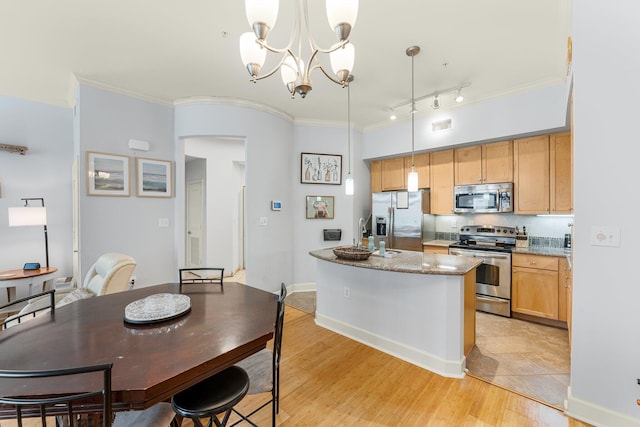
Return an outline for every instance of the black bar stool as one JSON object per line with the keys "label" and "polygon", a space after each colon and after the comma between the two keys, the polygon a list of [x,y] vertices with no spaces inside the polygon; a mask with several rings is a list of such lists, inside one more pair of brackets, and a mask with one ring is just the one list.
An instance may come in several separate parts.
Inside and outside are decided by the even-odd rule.
{"label": "black bar stool", "polygon": [[[196,427],[204,427],[199,418],[211,417],[207,427],[215,425],[219,427],[225,426],[234,406],[244,398],[249,388],[249,378],[245,370],[237,366],[232,366],[220,372],[173,396],[172,401],[172,406],[175,412],[183,417],[192,419]],[[218,418],[217,414],[225,413],[221,422]]]}

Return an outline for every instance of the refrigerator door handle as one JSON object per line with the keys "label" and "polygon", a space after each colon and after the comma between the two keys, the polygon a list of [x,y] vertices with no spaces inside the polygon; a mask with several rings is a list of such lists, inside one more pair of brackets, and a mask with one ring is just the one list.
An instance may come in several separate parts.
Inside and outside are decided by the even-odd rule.
{"label": "refrigerator door handle", "polygon": [[387,248],[390,249],[395,247],[394,234],[395,233],[394,228],[394,222],[395,218],[394,217],[395,211],[393,205],[388,208],[389,212],[389,223]]}

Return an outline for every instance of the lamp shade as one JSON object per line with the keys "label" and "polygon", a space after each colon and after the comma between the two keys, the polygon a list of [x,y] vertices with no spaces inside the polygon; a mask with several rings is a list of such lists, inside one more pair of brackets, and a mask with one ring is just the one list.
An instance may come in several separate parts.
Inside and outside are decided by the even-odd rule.
{"label": "lamp shade", "polygon": [[335,74],[339,74],[340,71],[345,70],[347,77],[353,69],[355,58],[355,49],[354,44],[348,43],[342,48],[340,48],[330,53],[330,61],[332,69]]}
{"label": "lamp shade", "polygon": [[256,64],[260,68],[263,66],[266,59],[266,49],[264,49],[257,43],[255,34],[251,32],[246,32],[241,35],[239,45],[240,43],[240,52],[242,61],[245,67],[250,64]]}
{"label": "lamp shade", "polygon": [[271,29],[273,29],[278,15],[279,5],[279,0],[245,0],[245,10],[248,21],[251,26],[257,22],[266,24]]}
{"label": "lamp shade", "polygon": [[418,174],[413,167],[412,170],[408,175],[408,180],[407,187],[408,191],[417,191],[418,189]]}
{"label": "lamp shade", "polygon": [[345,180],[345,194],[348,195],[353,195],[354,193],[354,181],[351,175],[349,174]]}
{"label": "lamp shade", "polygon": [[[281,73],[281,77],[284,84],[287,85],[291,83],[295,83],[298,77],[298,68],[296,65],[295,59],[291,56],[287,56],[285,60],[280,69]],[[304,62],[301,58],[299,61],[299,70],[302,76],[305,71],[305,67]]]}
{"label": "lamp shade", "polygon": [[359,0],[326,0],[326,9],[328,21],[331,28],[333,29],[340,24],[346,23],[353,27],[357,19]]}
{"label": "lamp shade", "polygon": [[9,226],[28,226],[45,225],[47,224],[46,215],[46,207],[9,207],[8,212]]}

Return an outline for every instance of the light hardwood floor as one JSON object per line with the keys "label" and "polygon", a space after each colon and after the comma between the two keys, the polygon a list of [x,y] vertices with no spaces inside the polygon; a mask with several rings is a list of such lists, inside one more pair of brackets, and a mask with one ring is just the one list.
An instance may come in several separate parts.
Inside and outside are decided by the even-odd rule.
{"label": "light hardwood floor", "polygon": [[[588,425],[568,417],[558,410],[469,376],[461,380],[442,377],[315,325],[313,316],[291,307],[286,306],[282,356],[280,412],[277,419],[280,427],[317,426],[547,426],[553,427],[570,426],[576,427]],[[270,426],[270,408],[265,408],[254,421],[260,426]],[[247,396],[237,408],[241,410],[251,406],[257,396]],[[191,420],[184,420],[182,427],[193,426]]]}

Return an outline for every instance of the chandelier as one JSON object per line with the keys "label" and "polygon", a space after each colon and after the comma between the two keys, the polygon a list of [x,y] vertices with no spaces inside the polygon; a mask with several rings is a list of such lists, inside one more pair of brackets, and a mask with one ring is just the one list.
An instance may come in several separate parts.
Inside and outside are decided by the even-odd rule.
{"label": "chandelier", "polygon": [[[338,40],[334,45],[326,49],[319,47],[310,32],[307,0],[296,0],[296,18],[287,46],[279,48],[268,45],[267,38],[275,23],[278,14],[279,0],[245,0],[246,15],[253,32],[243,33],[240,38],[240,50],[242,61],[252,78],[253,82],[269,77],[280,70],[283,82],[293,99],[298,93],[303,99],[312,90],[311,73],[318,67],[328,79],[344,87],[348,85],[347,80],[353,68],[355,53],[355,48],[349,41],[349,36],[357,18],[358,0],[326,0],[326,11],[330,27],[334,30]],[[266,60],[267,51],[282,55],[279,62],[270,72],[259,75]],[[306,63],[302,60],[303,31],[304,29],[311,54]],[[329,54],[333,74],[327,71],[319,59],[319,54]]]}

